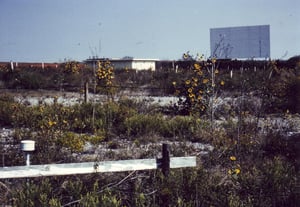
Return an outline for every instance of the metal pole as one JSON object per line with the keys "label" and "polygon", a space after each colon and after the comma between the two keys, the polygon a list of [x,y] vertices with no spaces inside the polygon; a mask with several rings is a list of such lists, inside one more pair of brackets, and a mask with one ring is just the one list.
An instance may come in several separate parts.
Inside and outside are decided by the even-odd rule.
{"label": "metal pole", "polygon": [[26,153],[26,166],[30,166],[30,154],[28,153]]}

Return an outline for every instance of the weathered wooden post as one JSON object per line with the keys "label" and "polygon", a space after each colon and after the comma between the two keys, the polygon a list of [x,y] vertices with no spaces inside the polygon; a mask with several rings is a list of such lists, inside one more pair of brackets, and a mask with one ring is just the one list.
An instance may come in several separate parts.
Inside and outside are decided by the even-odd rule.
{"label": "weathered wooden post", "polygon": [[168,144],[164,143],[163,142],[162,149],[162,158],[158,158],[156,161],[157,161],[157,168],[160,168],[165,177],[167,177],[169,173],[170,167],[170,156]]}
{"label": "weathered wooden post", "polygon": [[167,177],[169,173],[170,169],[170,157],[168,144],[164,143],[163,142],[162,149],[162,156],[161,165],[162,171],[165,177]]}
{"label": "weathered wooden post", "polygon": [[161,194],[162,204],[161,202],[162,207],[168,207],[170,202],[170,198],[168,186],[168,177],[170,169],[170,155],[169,148],[168,144],[164,143],[163,142],[162,149],[162,157],[160,160],[160,164],[161,164],[160,168],[162,169],[162,174],[163,172],[164,177],[163,181],[165,186],[163,188]]}
{"label": "weathered wooden post", "polygon": [[89,94],[88,87],[88,81],[86,81],[84,87],[84,99],[85,103],[88,103],[88,92]]}

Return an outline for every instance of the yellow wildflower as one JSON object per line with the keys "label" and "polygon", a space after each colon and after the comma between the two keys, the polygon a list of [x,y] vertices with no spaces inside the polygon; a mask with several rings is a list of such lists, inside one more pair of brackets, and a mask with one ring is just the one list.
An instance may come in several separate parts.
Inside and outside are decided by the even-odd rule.
{"label": "yellow wildflower", "polygon": [[192,80],[193,82],[197,83],[198,81],[198,79],[193,77]]}
{"label": "yellow wildflower", "polygon": [[188,92],[191,93],[192,93],[193,89],[194,88],[188,88]]}
{"label": "yellow wildflower", "polygon": [[194,67],[196,70],[200,70],[201,68],[201,67],[197,62],[196,64],[195,62]]}
{"label": "yellow wildflower", "polygon": [[42,106],[40,106],[39,109],[41,113],[44,112],[44,107]]}
{"label": "yellow wildflower", "polygon": [[236,161],[236,157],[234,156],[230,156],[230,160],[232,161]]}
{"label": "yellow wildflower", "polygon": [[185,83],[187,85],[188,85],[192,82],[190,80],[186,80]]}
{"label": "yellow wildflower", "polygon": [[209,79],[206,78],[205,79],[204,78],[202,82],[204,83],[202,84],[205,84],[209,82]]}
{"label": "yellow wildflower", "polygon": [[240,174],[241,170],[238,168],[234,168],[236,169],[230,169],[228,170],[228,174],[232,175],[236,175]]}
{"label": "yellow wildflower", "polygon": [[203,72],[202,71],[198,71],[197,74],[197,75],[202,76],[203,74]]}
{"label": "yellow wildflower", "polygon": [[226,82],[222,81],[221,80],[220,85],[224,86],[226,84],[224,83]]}
{"label": "yellow wildflower", "polygon": [[235,174],[238,174],[242,171],[238,168],[236,168],[234,171]]}
{"label": "yellow wildflower", "polygon": [[175,87],[176,83],[174,80],[172,83]]}
{"label": "yellow wildflower", "polygon": [[54,121],[49,121],[48,124],[50,127],[57,124],[56,123],[55,121]]}
{"label": "yellow wildflower", "polygon": [[195,94],[190,93],[189,96],[191,98],[195,97]]}

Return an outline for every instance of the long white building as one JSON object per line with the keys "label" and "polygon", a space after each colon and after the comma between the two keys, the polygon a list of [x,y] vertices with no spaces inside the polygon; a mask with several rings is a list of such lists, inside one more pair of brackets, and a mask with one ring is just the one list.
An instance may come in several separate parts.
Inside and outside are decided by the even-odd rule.
{"label": "long white building", "polygon": [[92,59],[88,59],[85,61],[88,65],[92,65],[98,62],[99,61],[110,61],[114,67],[114,69],[125,69],[144,70],[151,70],[155,71],[156,69],[156,62],[160,60],[156,59],[144,59],[126,58],[90,58]]}

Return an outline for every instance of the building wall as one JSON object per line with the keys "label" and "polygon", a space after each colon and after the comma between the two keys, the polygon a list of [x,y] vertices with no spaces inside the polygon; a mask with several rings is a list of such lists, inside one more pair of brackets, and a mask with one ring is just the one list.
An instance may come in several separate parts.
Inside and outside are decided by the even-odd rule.
{"label": "building wall", "polygon": [[231,58],[229,59],[240,58],[245,58],[249,59],[254,58],[270,58],[270,25],[260,25],[258,26],[246,26],[238,27],[216,28],[210,29],[210,42],[211,56],[223,59]]}
{"label": "building wall", "polygon": [[96,62],[100,60],[100,61],[104,61],[109,60],[116,70],[117,69],[126,69],[124,68],[139,70],[150,70],[148,69],[155,70],[156,68],[156,62],[159,60],[153,59],[104,59],[106,60],[98,59],[88,59],[85,63],[91,66]]}
{"label": "building wall", "polygon": [[132,62],[130,61],[116,61],[112,60],[110,61],[114,67],[114,69],[126,69],[124,68],[132,69]]}
{"label": "building wall", "polygon": [[133,60],[132,63],[132,69],[141,70],[154,70],[156,69],[156,65],[155,62],[157,61],[143,60]]}

